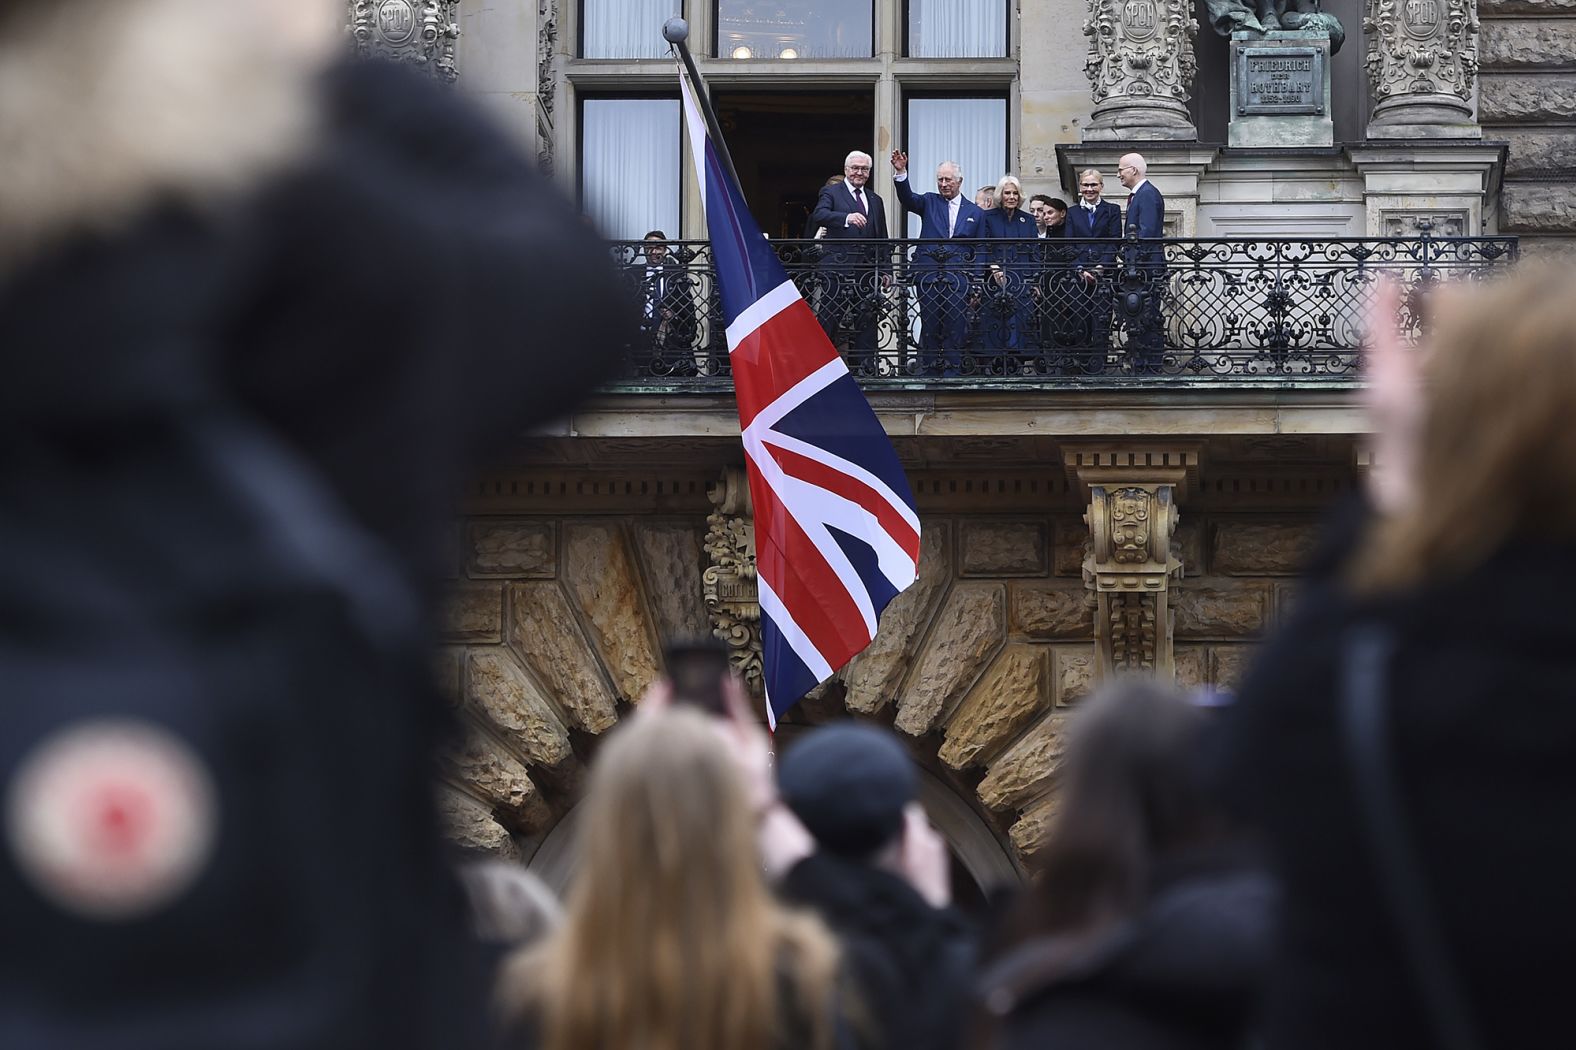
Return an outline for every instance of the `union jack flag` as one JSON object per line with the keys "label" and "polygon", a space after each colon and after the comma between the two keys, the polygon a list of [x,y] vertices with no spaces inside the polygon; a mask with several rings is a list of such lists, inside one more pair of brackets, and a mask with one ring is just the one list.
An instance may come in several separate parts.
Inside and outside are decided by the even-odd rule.
{"label": "union jack flag", "polygon": [[754,518],[767,716],[770,726],[810,690],[831,676],[872,641],[885,605],[915,580],[920,549],[920,524],[911,491],[891,443],[847,368],[747,210],[740,188],[725,171],[682,66],[679,73],[692,159],[704,186],[704,203],[733,374]]}

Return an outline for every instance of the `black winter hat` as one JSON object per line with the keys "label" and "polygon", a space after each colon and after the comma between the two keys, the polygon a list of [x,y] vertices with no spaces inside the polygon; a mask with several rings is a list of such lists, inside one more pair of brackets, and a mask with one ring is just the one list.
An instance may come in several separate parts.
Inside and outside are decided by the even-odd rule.
{"label": "black winter hat", "polygon": [[837,725],[815,729],[789,750],[779,765],[778,780],[781,797],[825,851],[856,857],[871,855],[892,840],[902,828],[904,807],[918,796],[918,774],[906,751],[891,733],[866,725]]}

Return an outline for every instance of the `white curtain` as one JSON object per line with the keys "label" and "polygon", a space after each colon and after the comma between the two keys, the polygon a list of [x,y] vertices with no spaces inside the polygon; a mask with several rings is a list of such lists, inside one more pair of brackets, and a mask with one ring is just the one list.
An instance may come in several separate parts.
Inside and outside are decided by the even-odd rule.
{"label": "white curtain", "polygon": [[583,45],[581,57],[625,59],[664,58],[669,55],[669,46],[662,36],[661,28],[668,19],[679,15],[681,0],[584,0],[582,5],[583,25]]}
{"label": "white curtain", "polygon": [[[1007,131],[1005,98],[948,98],[944,99],[909,99],[907,106],[906,138],[909,154],[909,170],[915,192],[935,191],[934,172],[940,163],[950,160],[958,163],[963,171],[963,195],[972,201],[977,187],[995,184],[1006,171]],[[918,236],[920,217],[911,215],[908,221],[909,237]]]}
{"label": "white curtain", "polygon": [[919,58],[971,58],[1002,57],[1006,55],[1006,3],[1002,0],[909,0],[909,56]]}
{"label": "white curtain", "polygon": [[582,109],[582,150],[580,166],[583,207],[606,236],[615,239],[640,239],[647,232],[658,228],[675,240],[679,237],[680,187],[680,112],[678,99],[586,99]]}

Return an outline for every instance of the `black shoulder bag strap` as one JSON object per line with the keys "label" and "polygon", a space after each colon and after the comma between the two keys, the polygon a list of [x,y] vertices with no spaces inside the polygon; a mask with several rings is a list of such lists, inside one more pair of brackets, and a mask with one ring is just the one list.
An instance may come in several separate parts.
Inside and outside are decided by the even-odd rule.
{"label": "black shoulder bag strap", "polygon": [[1470,1015],[1469,1005],[1436,922],[1436,912],[1410,834],[1390,753],[1390,723],[1385,686],[1394,641],[1386,631],[1370,626],[1356,628],[1346,639],[1340,706],[1341,731],[1361,820],[1387,903],[1437,1044],[1443,1050],[1480,1050],[1483,1046]]}

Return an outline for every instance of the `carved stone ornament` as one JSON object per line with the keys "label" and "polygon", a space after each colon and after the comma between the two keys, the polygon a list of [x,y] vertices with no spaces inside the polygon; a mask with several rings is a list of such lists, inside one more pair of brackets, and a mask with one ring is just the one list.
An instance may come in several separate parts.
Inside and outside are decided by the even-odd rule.
{"label": "carved stone ornament", "polygon": [[1476,0],[1369,0],[1363,24],[1367,38],[1366,65],[1375,105],[1369,128],[1369,138],[1381,138],[1391,133],[1414,138],[1426,134],[1443,136],[1473,136],[1476,131],[1471,102],[1477,69],[1477,39],[1479,24]]}
{"label": "carved stone ornament", "polygon": [[1182,564],[1173,551],[1173,537],[1179,518],[1174,499],[1174,486],[1164,483],[1139,483],[1116,485],[1090,484],[1090,504],[1085,518],[1091,533],[1090,549],[1083,566],[1085,582],[1095,593],[1097,604],[1095,626],[1102,674],[1129,672],[1169,676],[1172,672],[1172,617],[1167,603],[1169,583],[1181,577]]}
{"label": "carved stone ornament", "polygon": [[1091,39],[1085,67],[1095,105],[1090,122],[1084,130],[1083,141],[1110,141],[1140,139],[1191,140],[1197,137],[1187,106],[1196,70],[1194,42],[1198,27],[1190,3],[1180,0],[1091,0],[1082,32]]}
{"label": "carved stone ornament", "polygon": [[715,636],[728,644],[731,663],[754,694],[763,690],[761,625],[757,583],[754,524],[743,470],[730,468],[721,481],[710,488],[709,495],[716,509],[707,518],[708,529],[703,545],[709,563],[702,575],[703,596]]}
{"label": "carved stone ornament", "polygon": [[349,0],[350,34],[358,52],[396,59],[420,66],[433,76],[445,82],[453,82],[458,76],[455,60],[455,41],[460,33],[456,19],[458,0]]}
{"label": "carved stone ornament", "polygon": [[557,47],[558,32],[557,19],[557,5],[555,0],[538,0],[538,101],[550,122],[553,113],[557,78],[555,74],[554,60]]}

